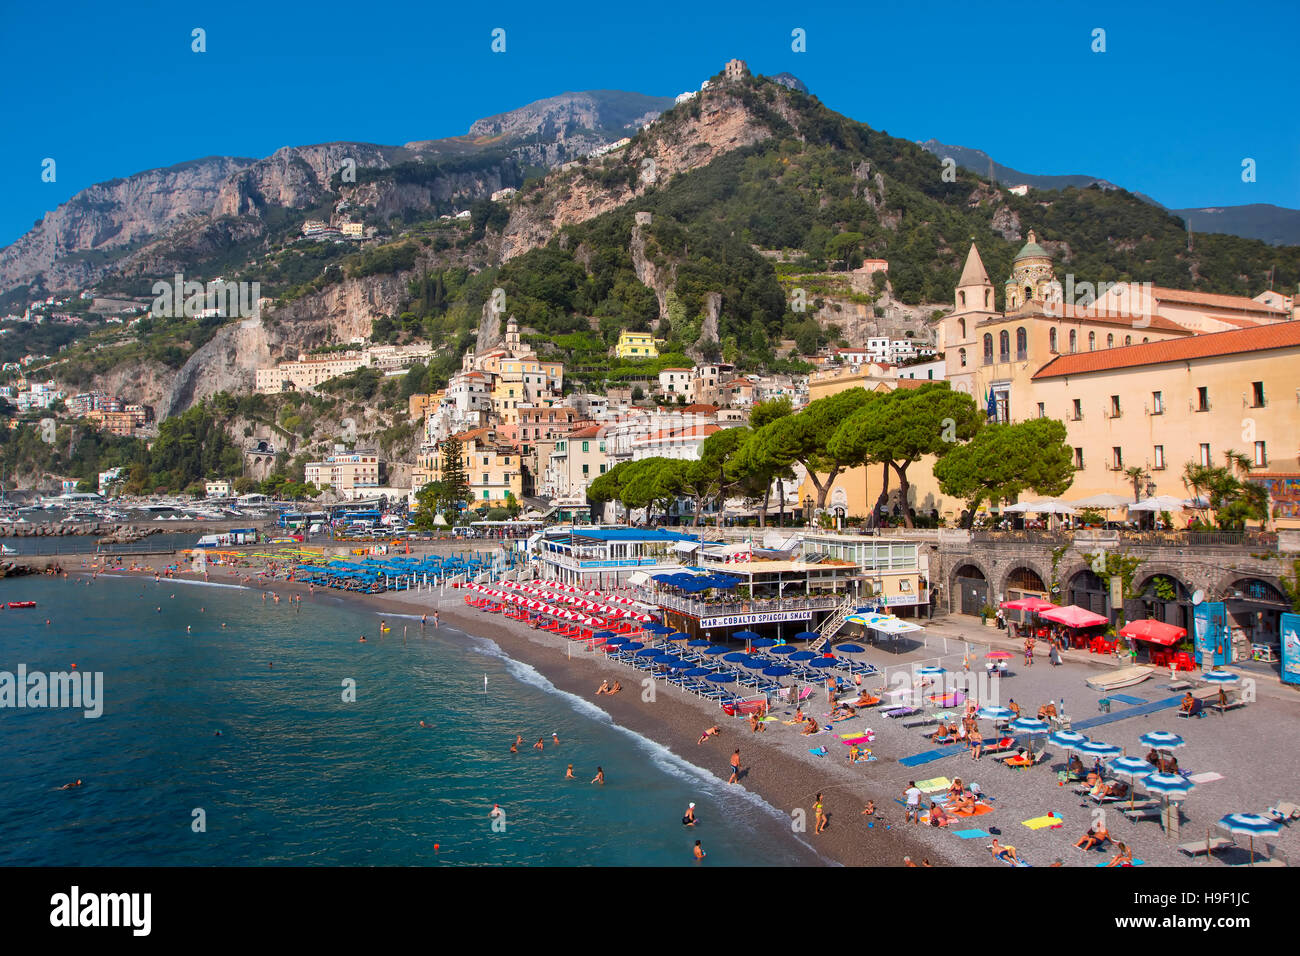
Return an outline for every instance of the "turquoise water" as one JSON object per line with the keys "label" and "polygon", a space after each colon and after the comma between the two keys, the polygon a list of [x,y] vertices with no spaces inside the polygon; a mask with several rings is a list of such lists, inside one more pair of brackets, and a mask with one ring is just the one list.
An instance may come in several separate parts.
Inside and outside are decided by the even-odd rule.
{"label": "turquoise water", "polygon": [[[693,865],[693,840],[701,839],[710,865],[794,865],[820,862],[773,809],[621,728],[583,701],[557,690],[531,668],[505,657],[493,643],[446,628],[422,637],[418,623],[388,616],[393,632],[378,637],[379,614],[318,594],[295,611],[287,600],[263,603],[260,591],[173,582],[28,578],[0,582],[0,599],[38,601],[36,610],[0,610],[0,670],[103,672],[103,716],[86,720],[80,710],[0,708],[0,865]],[[693,830],[680,826],[680,815],[691,800],[702,823]],[[494,832],[489,814],[495,802],[506,811],[504,832]],[[355,680],[356,702],[342,700],[346,679]],[[589,785],[598,764],[605,768],[606,786]],[[526,739],[519,755],[508,752],[517,732]],[[55,789],[80,777],[84,786],[67,792]],[[547,746],[540,754],[530,748],[544,734]],[[207,829],[193,831],[198,808]],[[577,782],[562,779],[571,761]]]}

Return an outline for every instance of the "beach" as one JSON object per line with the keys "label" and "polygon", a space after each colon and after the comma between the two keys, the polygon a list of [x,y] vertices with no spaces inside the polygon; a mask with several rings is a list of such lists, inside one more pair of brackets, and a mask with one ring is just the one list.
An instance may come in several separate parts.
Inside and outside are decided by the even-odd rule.
{"label": "beach", "polygon": [[[834,731],[805,738],[779,708],[764,733],[752,733],[747,721],[724,716],[716,705],[665,683],[656,683],[652,697],[641,684],[646,675],[572,641],[467,606],[459,589],[394,592],[368,596],[309,587],[299,582],[272,580],[248,586],[316,602],[341,601],[387,619],[395,636],[420,632],[419,615],[440,611],[440,625],[494,641],[508,657],[533,668],[557,688],[602,709],[615,722],[725,781],[731,752],[738,747],[745,772],[739,784],[791,820],[790,839],[812,845],[826,860],[848,865],[898,866],[908,857],[936,865],[997,865],[986,848],[994,835],[1034,865],[1101,866],[1111,859],[1111,848],[1086,854],[1071,847],[1103,810],[1114,839],[1127,841],[1147,866],[1188,865],[1194,860],[1177,850],[1177,842],[1200,839],[1223,812],[1259,812],[1275,802],[1294,798],[1282,781],[1300,779],[1298,759],[1251,732],[1262,723],[1299,733],[1300,726],[1287,691],[1270,689],[1245,711],[1194,722],[1173,719],[1172,695],[1157,678],[1135,687],[1096,733],[1140,756],[1138,735],[1153,729],[1185,732],[1190,746],[1178,756],[1204,780],[1186,801],[1186,820],[1180,834],[1165,835],[1158,822],[1126,820],[1117,805],[1099,808],[1059,783],[1052,766],[1064,758],[1057,747],[1047,763],[1021,772],[965,752],[931,758],[935,748],[923,736],[930,728],[906,728],[868,709],[846,725],[875,730],[875,762],[850,765]],[[1106,665],[1067,653],[1065,665],[1053,668],[1043,655],[1032,668],[1016,667],[1003,689],[1029,712],[1049,699],[1058,700],[1080,723],[1095,718],[1098,694],[1085,687],[1084,679]],[[909,781],[945,781],[956,777],[977,782],[991,799],[989,812],[945,830],[905,823],[900,798]],[[923,660],[961,668],[970,635],[942,636],[949,623],[933,623],[925,647],[898,654],[875,647],[865,656],[878,666],[908,668]],[[822,834],[813,834],[813,802],[820,791],[829,823]],[[822,723],[826,697],[820,688],[805,706]],[[612,696],[594,694],[605,680],[623,682],[623,692]],[[1286,831],[1271,842],[1293,853],[1294,835]],[[721,736],[697,744],[705,727],[721,725]],[[861,810],[872,799],[879,813],[869,825]],[[232,580],[225,569],[213,568],[212,581]],[[809,753],[810,746],[829,750],[823,758]],[[1226,859],[1240,862],[1233,848]]]}

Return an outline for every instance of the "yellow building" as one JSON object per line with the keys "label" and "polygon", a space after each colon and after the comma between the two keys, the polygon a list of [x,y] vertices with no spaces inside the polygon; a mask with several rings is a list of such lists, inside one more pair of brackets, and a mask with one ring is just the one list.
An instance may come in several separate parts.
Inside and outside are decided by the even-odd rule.
{"label": "yellow building", "polygon": [[616,357],[638,359],[657,358],[659,354],[653,336],[649,333],[623,331],[620,336],[615,348]]}
{"label": "yellow building", "polygon": [[[1300,362],[1300,321],[1283,323],[1114,349],[1059,356],[1033,375],[1034,396],[1047,416],[1064,420],[1078,470],[1066,499],[1105,493],[1133,495],[1133,483],[1124,470],[1136,466],[1145,470],[1142,492],[1186,498],[1192,494],[1181,482],[1186,463],[1225,466],[1224,453],[1231,450],[1248,456],[1252,477],[1265,483],[1294,475],[1300,458],[1300,404],[1297,400]],[[1284,506],[1276,518],[1278,527],[1300,527],[1300,514]]]}
{"label": "yellow building", "polygon": [[[508,492],[518,502],[523,495],[522,462],[519,452],[500,440],[493,429],[479,428],[453,436],[462,443],[462,464],[470,490],[471,506],[501,507],[506,505]],[[441,445],[428,446],[418,457],[413,474],[413,488],[418,489],[430,482],[441,480],[443,464]]]}

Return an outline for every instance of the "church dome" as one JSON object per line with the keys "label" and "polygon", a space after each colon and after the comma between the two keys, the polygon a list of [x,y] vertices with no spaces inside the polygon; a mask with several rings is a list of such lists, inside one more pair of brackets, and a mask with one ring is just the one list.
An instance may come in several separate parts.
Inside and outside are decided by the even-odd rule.
{"label": "church dome", "polygon": [[1018,262],[1025,259],[1032,258],[1050,258],[1050,254],[1042,247],[1037,243],[1035,232],[1030,230],[1027,243],[1023,247],[1016,256],[1014,261]]}

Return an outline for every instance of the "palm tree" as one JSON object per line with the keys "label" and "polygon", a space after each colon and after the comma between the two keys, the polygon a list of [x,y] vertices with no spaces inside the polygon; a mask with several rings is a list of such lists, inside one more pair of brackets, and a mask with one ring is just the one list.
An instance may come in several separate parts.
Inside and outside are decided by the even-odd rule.
{"label": "palm tree", "polygon": [[1124,474],[1133,484],[1135,504],[1141,500],[1140,489],[1142,483],[1151,477],[1148,471],[1144,468],[1140,466],[1131,466],[1125,469]]}

